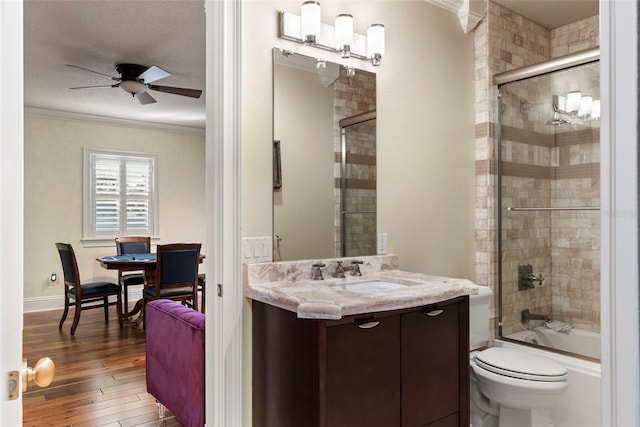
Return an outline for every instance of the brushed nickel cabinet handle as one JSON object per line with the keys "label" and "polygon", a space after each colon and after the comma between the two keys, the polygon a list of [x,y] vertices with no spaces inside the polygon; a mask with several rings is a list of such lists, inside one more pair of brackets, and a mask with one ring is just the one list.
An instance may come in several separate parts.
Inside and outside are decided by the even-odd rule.
{"label": "brushed nickel cabinet handle", "polygon": [[424,313],[427,315],[433,317],[437,316],[443,313],[445,311],[441,309],[434,309],[436,310],[432,310]]}
{"label": "brushed nickel cabinet handle", "polygon": [[358,328],[365,329],[370,329],[375,327],[378,326],[380,322],[378,321],[369,321],[365,322],[359,323],[356,324]]}

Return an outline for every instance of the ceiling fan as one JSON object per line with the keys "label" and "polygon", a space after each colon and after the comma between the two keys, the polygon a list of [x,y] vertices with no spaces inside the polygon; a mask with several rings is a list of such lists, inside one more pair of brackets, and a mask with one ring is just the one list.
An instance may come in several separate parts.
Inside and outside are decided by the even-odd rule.
{"label": "ceiling fan", "polygon": [[195,98],[199,98],[202,94],[202,90],[165,86],[153,85],[152,82],[171,76],[170,73],[155,65],[148,67],[136,64],[118,64],[115,68],[121,77],[115,77],[96,71],[85,68],[75,65],[65,64],[66,66],[76,68],[87,71],[107,77],[116,82],[115,84],[77,87],[72,87],[68,89],[107,88],[120,88],[134,97],[143,105],[158,102],[146,91],[149,89],[172,94]]}

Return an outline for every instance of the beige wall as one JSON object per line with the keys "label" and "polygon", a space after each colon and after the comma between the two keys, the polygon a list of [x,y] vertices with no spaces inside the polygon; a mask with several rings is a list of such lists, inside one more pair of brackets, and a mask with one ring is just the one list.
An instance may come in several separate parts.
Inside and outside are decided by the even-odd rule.
{"label": "beige wall", "polygon": [[[474,278],[474,73],[473,34],[463,34],[457,16],[422,1],[373,1],[322,1],[323,23],[330,23],[333,16],[341,12],[354,14],[355,32],[365,34],[368,25],[377,21],[386,25],[386,54],[379,68],[352,58],[346,64],[377,73],[378,160],[377,167],[378,203],[378,232],[388,232],[388,251],[399,255],[401,270]],[[271,48],[278,47],[342,63],[335,54],[277,39],[277,10],[299,14],[300,1],[247,1],[243,3],[242,108],[242,237],[271,235],[272,225],[271,151],[272,143],[272,97]],[[244,425],[251,425],[251,350],[244,352],[244,378],[243,383]],[[251,349],[251,319],[248,301],[243,314],[243,348]]]}
{"label": "beige wall", "polygon": [[57,286],[48,286],[48,278],[53,271],[62,279],[62,269],[54,243],[60,241],[72,243],[76,254],[82,281],[103,277],[116,278],[115,272],[103,270],[95,260],[96,256],[115,254],[115,247],[84,248],[81,242],[82,218],[83,147],[118,150],[158,154],[159,188],[159,214],[161,243],[184,241],[202,242],[203,238],[204,216],[204,135],[84,122],[58,118],[49,118],[26,115],[25,119],[24,144],[25,185],[24,252],[24,299],[53,296],[62,298],[63,293],[60,279]]}
{"label": "beige wall", "polygon": [[331,258],[334,253],[334,148],[333,144],[334,98],[334,86],[325,87],[315,72],[304,71],[277,64],[274,82],[275,113],[274,128],[274,139],[280,141],[281,150],[282,188],[274,192],[274,232],[281,238],[280,253],[283,260],[318,258]]}
{"label": "beige wall", "polygon": [[[421,1],[372,1],[367,3],[330,1],[322,3],[323,22],[330,23],[332,16],[342,12],[354,14],[356,32],[364,34],[369,23],[383,22],[387,31],[386,54],[379,68],[352,58],[349,64],[377,73],[378,101],[378,231],[388,233],[388,250],[399,255],[401,269],[470,278],[474,276],[474,188],[473,36],[464,34],[455,15]],[[339,62],[337,55],[277,39],[277,10],[283,10],[299,14],[300,1],[253,1],[244,3],[243,13],[242,140],[243,170],[242,174],[243,236],[271,235],[271,166],[272,104],[271,48],[279,47]]]}

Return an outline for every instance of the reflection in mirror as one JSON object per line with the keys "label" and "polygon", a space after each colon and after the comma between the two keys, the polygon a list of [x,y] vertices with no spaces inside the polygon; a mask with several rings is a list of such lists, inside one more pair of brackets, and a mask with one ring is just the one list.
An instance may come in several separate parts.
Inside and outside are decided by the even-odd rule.
{"label": "reflection in mirror", "polygon": [[274,261],[371,255],[376,253],[376,121],[375,117],[376,95],[375,74],[277,49],[273,50],[273,70],[274,188],[273,199]]}

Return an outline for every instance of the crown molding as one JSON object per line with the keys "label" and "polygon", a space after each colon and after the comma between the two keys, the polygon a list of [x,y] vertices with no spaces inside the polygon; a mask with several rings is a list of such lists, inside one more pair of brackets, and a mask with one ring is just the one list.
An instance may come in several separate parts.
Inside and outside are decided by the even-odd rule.
{"label": "crown molding", "polygon": [[484,2],[479,2],[475,0],[425,0],[426,2],[444,9],[455,14],[458,18],[464,33],[467,34],[475,28],[484,17],[484,15],[472,9],[478,9],[481,5],[484,12]]}
{"label": "crown molding", "polygon": [[26,116],[60,119],[89,123],[104,124],[125,127],[139,128],[189,134],[201,135],[205,136],[205,129],[201,128],[157,123],[110,117],[70,112],[65,111],[30,107],[24,107],[24,112]]}

